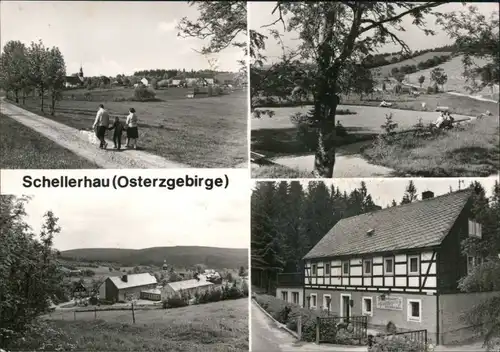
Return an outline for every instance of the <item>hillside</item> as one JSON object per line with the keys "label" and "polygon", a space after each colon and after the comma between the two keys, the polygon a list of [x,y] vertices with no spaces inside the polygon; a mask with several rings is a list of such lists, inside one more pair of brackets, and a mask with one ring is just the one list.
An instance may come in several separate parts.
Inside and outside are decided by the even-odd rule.
{"label": "hillside", "polygon": [[391,71],[394,67],[399,68],[406,65],[417,65],[421,62],[423,62],[433,58],[435,56],[447,56],[453,54],[450,52],[446,52],[431,52],[425,53],[421,55],[395,63],[374,68],[373,71],[379,73],[379,77],[385,77],[390,75]]}
{"label": "hillside", "polygon": [[224,268],[238,268],[242,266],[248,267],[248,249],[243,249],[208,247],[182,246],[176,246],[174,247],[156,247],[136,250],[132,249],[104,248],[89,248],[61,251],[61,257],[65,259],[85,261],[102,262],[115,262],[125,266],[148,265],[162,265],[165,260],[171,265],[179,267],[189,267],[198,264],[204,264],[211,268],[223,269]]}

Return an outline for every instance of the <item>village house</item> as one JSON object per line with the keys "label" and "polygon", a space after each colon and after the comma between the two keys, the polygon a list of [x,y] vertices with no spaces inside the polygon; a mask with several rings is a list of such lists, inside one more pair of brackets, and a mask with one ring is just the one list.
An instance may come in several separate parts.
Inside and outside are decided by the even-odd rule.
{"label": "village house", "polygon": [[136,298],[136,299],[141,297],[141,291],[143,291],[156,288],[157,282],[156,277],[148,273],[143,273],[139,274],[126,274],[122,276],[112,276],[107,278],[99,287],[99,297],[104,300],[112,302],[125,301],[132,296]]}
{"label": "village house", "polygon": [[472,336],[473,331],[460,320],[462,313],[496,292],[462,293],[458,287],[458,281],[485,259],[480,257],[467,257],[461,253],[461,241],[470,236],[481,237],[481,225],[470,218],[471,194],[468,189],[436,197],[429,191],[424,192],[420,201],[347,218],[341,220],[305,255],[302,273],[278,275],[277,297],[313,309],[329,309],[331,313],[344,317],[366,315],[370,327],[384,331],[390,321],[401,331],[426,329],[433,343],[442,344],[466,340]]}
{"label": "village house", "polygon": [[172,296],[180,294],[188,294],[192,297],[196,292],[200,293],[204,291],[208,290],[215,286],[212,282],[208,281],[201,275],[197,278],[193,279],[167,283],[162,289],[161,294],[161,300],[164,300]]}
{"label": "village house", "polygon": [[65,88],[78,88],[83,86],[85,81],[82,67],[80,67],[80,70],[78,74],[75,74],[71,76],[67,76],[66,75],[64,84]]}

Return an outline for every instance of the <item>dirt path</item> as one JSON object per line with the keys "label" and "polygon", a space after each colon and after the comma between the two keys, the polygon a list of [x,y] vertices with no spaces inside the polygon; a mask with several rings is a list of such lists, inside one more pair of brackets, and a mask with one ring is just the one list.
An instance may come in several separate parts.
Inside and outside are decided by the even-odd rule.
{"label": "dirt path", "polygon": [[[112,149],[104,150],[99,149],[98,145],[90,143],[89,135],[76,129],[30,112],[7,102],[2,97],[0,111],[7,116],[32,129],[76,154],[93,162],[102,168],[109,169],[124,169],[149,168],[153,169],[162,168],[190,168],[190,166],[178,163],[172,162],[162,157],[138,150],[130,150],[116,151]],[[108,147],[114,145],[108,139]]]}

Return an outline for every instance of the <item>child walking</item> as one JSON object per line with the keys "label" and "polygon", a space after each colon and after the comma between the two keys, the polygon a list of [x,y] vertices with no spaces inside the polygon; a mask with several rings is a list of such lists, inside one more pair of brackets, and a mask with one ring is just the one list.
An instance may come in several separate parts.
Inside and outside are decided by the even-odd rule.
{"label": "child walking", "polygon": [[124,127],[118,116],[116,116],[113,125],[108,129],[111,130],[115,129],[114,130],[113,136],[114,148],[120,150],[121,148],[121,142],[122,134]]}

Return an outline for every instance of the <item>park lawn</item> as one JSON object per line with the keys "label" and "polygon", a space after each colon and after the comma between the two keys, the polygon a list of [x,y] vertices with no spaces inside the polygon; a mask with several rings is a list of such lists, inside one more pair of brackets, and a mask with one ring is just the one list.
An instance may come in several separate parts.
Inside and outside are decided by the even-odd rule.
{"label": "park lawn", "polygon": [[45,332],[43,341],[32,338],[30,346],[19,346],[27,350],[40,350],[40,345],[45,344],[47,350],[55,350],[57,346],[67,347],[65,350],[95,351],[249,351],[248,298],[236,300],[219,302],[173,309],[136,310],[136,324],[131,324],[131,311],[116,311],[98,312],[98,319],[94,320],[94,312],[76,314],[78,320],[74,320],[72,312],[68,312],[63,321],[58,311],[46,319],[49,329]]}
{"label": "park lawn", "polygon": [[434,111],[437,106],[447,106],[452,114],[456,114],[470,116],[478,116],[488,111],[497,116],[499,109],[497,104],[493,102],[482,101],[466,97],[453,95],[444,93],[432,94],[423,94],[418,97],[412,97],[407,94],[402,94],[398,95],[389,93],[377,92],[371,95],[363,97],[362,101],[358,95],[352,93],[349,97],[343,96],[341,100],[342,105],[378,106],[384,100],[393,104],[390,108],[405,110],[422,111],[422,103],[426,102],[426,111]]}
{"label": "park lawn", "polygon": [[282,165],[274,164],[275,165],[270,165],[252,166],[251,173],[251,178],[267,178],[271,179],[280,178],[313,178],[312,174],[307,172],[302,171],[297,169],[287,167]]}
{"label": "park lawn", "polygon": [[[46,113],[41,115],[77,129],[88,129],[92,126],[99,103],[103,103],[112,116],[118,116],[124,121],[131,106],[135,108],[139,118],[139,148],[146,151],[163,157],[171,161],[201,168],[217,168],[232,167],[247,161],[247,99],[245,91],[236,91],[228,95],[190,99],[185,98],[187,90],[180,88],[173,88],[157,91],[158,102],[133,102],[120,100],[133,95],[133,89],[92,90],[88,92],[92,97],[91,101],[84,100],[81,90],[72,90],[64,92],[64,100],[59,102],[54,117]],[[26,105],[19,104],[19,106],[35,113],[41,114],[39,99],[31,97],[26,100]]]}
{"label": "park lawn", "polygon": [[415,137],[409,134],[405,137],[399,138],[393,144],[378,146],[376,142],[362,151],[362,155],[372,163],[381,165],[395,169],[398,174],[405,175],[432,177],[486,177],[498,172],[500,159],[500,143],[498,117],[486,117],[486,118],[472,122],[458,129],[443,132],[440,136],[427,138]]}
{"label": "park lawn", "polygon": [[12,119],[0,113],[0,165],[2,169],[94,169],[99,168],[97,165],[77,155],[35,131]]}

